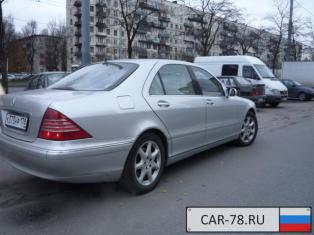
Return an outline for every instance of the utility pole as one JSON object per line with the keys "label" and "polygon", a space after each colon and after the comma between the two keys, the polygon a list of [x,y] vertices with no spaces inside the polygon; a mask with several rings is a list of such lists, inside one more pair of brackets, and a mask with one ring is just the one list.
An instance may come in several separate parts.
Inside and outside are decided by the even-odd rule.
{"label": "utility pole", "polygon": [[82,3],[82,65],[87,65],[91,63],[90,46],[90,0],[83,0]]}
{"label": "utility pole", "polygon": [[288,35],[288,41],[286,53],[286,60],[291,61],[292,59],[291,53],[292,43],[293,24],[293,14],[294,0],[290,0],[290,13],[289,18]]}
{"label": "utility pole", "polygon": [[3,88],[5,91],[5,93],[8,93],[8,83],[6,65],[6,61],[5,44],[5,38],[4,40],[5,32],[3,20],[2,4],[4,3],[4,0],[0,0],[0,71],[2,74],[2,84]]}

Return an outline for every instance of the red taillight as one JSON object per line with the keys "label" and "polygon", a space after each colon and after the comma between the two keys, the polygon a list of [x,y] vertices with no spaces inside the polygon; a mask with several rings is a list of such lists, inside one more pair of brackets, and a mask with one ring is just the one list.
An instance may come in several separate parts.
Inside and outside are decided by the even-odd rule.
{"label": "red taillight", "polygon": [[251,96],[257,96],[258,94],[256,88],[253,88],[251,94]]}
{"label": "red taillight", "polygon": [[75,140],[82,139],[91,138],[92,136],[63,114],[53,109],[49,108],[48,108],[43,118],[40,129],[39,133],[38,138],[49,140],[60,141]]}

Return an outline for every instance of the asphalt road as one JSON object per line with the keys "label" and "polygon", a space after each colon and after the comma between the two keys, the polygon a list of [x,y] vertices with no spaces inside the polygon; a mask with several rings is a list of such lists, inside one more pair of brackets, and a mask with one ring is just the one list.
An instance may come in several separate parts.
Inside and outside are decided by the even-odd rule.
{"label": "asphalt road", "polygon": [[258,115],[261,130],[254,145],[246,148],[235,147],[228,144],[195,156],[167,168],[161,182],[153,192],[142,196],[133,196],[123,191],[115,183],[107,184],[75,185],[57,183],[39,179],[23,174],[0,161],[0,234],[90,234],[185,234],[185,206],[314,206],[314,157],[313,153],[314,135],[314,101],[311,102],[288,102],[275,109],[270,108],[260,109]]}

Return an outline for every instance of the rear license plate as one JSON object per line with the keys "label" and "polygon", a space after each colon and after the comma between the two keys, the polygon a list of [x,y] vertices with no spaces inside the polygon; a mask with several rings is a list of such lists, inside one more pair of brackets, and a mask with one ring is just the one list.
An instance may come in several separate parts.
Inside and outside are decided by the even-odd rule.
{"label": "rear license plate", "polygon": [[21,115],[11,113],[7,113],[5,123],[6,126],[9,127],[21,130],[26,131],[28,124],[28,117]]}

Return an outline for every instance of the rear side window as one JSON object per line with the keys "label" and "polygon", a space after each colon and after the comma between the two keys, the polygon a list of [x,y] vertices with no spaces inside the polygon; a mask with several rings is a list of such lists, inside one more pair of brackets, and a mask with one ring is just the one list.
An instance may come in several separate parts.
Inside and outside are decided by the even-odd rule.
{"label": "rear side window", "polygon": [[182,65],[165,65],[159,70],[159,74],[166,93],[166,95],[196,95],[192,79],[186,66]]}
{"label": "rear side window", "polygon": [[113,89],[130,76],[138,67],[138,65],[133,63],[119,62],[120,63],[112,62],[106,62],[106,63],[91,65],[83,68],[65,77],[61,80],[50,87],[52,89],[70,90],[89,91],[107,91]]}
{"label": "rear side window", "polygon": [[57,82],[67,75],[66,73],[58,73],[56,74],[51,74],[47,75],[48,77],[48,86],[49,86]]}
{"label": "rear side window", "polygon": [[157,73],[151,85],[149,92],[150,95],[164,95],[164,91],[161,83],[160,78],[158,74]]}
{"label": "rear side window", "polygon": [[33,76],[31,79],[27,88],[29,90],[36,89],[37,87],[38,80],[38,76]]}
{"label": "rear side window", "polygon": [[223,96],[224,94],[223,88],[222,87],[218,80],[215,78],[208,72],[200,68],[196,67],[191,67],[192,70],[195,76],[195,77],[201,88],[203,95],[210,96]]}
{"label": "rear side window", "polygon": [[223,65],[222,68],[222,74],[220,75],[225,76],[238,76],[238,68],[239,66],[235,64],[230,64],[232,65]]}

